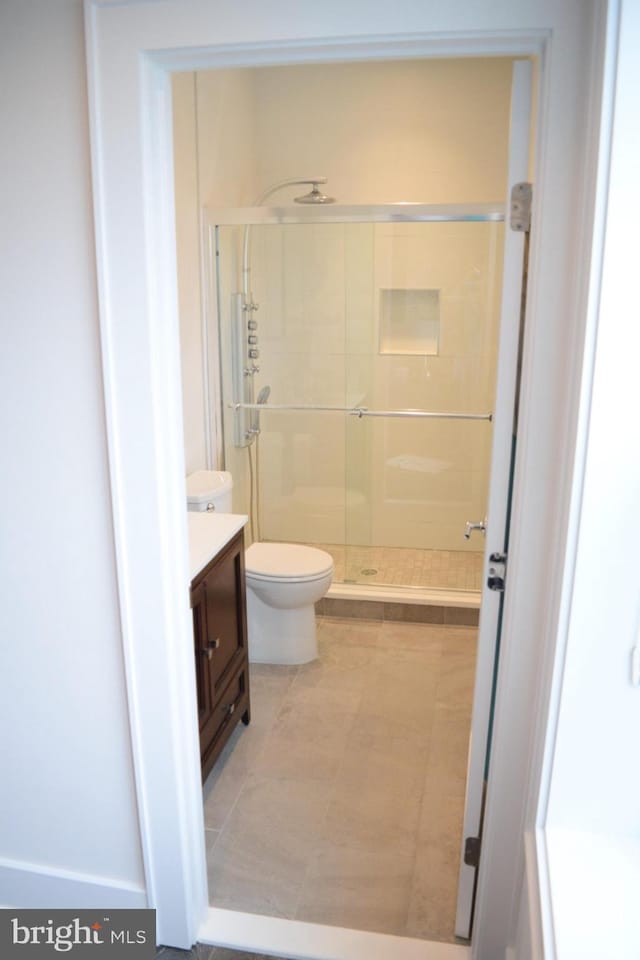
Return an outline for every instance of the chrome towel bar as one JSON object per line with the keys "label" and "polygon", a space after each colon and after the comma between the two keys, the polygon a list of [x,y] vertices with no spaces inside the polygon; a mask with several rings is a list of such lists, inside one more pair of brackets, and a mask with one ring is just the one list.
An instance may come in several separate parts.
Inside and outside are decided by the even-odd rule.
{"label": "chrome towel bar", "polygon": [[229,408],[235,411],[242,410],[257,410],[261,412],[275,411],[298,412],[340,412],[360,418],[367,417],[433,419],[492,421],[493,413],[464,413],[434,412],[419,410],[404,410],[376,411],[360,406],[350,407],[311,405],[277,404],[228,403]]}

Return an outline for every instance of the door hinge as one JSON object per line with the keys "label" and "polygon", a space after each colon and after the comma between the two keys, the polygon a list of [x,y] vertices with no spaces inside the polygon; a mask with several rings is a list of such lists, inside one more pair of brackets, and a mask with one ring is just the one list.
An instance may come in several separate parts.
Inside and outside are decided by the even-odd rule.
{"label": "door hinge", "polygon": [[479,837],[468,837],[465,839],[464,856],[464,863],[469,866],[474,867],[478,867],[480,854],[481,841]]}
{"label": "door hinge", "polygon": [[531,219],[532,191],[532,184],[527,182],[516,183],[512,188],[510,200],[510,225],[512,230],[526,233],[530,231]]}
{"label": "door hinge", "polygon": [[[505,585],[507,554],[503,552],[495,552],[490,555],[489,560],[491,565],[488,572],[487,585],[490,589],[499,592],[504,592]],[[502,570],[497,568],[502,567]]]}

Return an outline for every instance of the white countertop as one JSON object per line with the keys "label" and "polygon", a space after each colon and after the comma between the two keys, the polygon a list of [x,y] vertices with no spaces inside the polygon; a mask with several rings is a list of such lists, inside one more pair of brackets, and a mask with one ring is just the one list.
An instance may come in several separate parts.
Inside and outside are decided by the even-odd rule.
{"label": "white countertop", "polygon": [[249,518],[245,515],[211,512],[188,512],[189,567],[191,580],[200,572],[245,525]]}

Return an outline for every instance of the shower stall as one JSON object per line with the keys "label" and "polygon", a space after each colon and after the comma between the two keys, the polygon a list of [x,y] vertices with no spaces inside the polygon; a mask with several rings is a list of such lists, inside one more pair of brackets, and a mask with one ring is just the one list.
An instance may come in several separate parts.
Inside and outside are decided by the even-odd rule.
{"label": "shower stall", "polygon": [[504,205],[437,206],[408,203],[356,207],[312,200],[321,177],[297,206],[208,210],[210,381],[212,388],[211,416],[218,416],[218,461],[234,474],[234,510],[252,513],[252,538],[319,545],[333,555],[335,563],[334,595],[412,599],[452,594],[479,602],[484,542],[481,530],[487,510],[502,273]]}

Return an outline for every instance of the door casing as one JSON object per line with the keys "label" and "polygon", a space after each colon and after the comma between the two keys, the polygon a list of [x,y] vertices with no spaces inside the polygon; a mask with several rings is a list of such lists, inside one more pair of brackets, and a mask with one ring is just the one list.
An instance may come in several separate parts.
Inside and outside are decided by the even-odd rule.
{"label": "door casing", "polygon": [[[154,3],[86,0],[88,61],[101,332],[120,603],[138,805],[149,903],[157,909],[159,940],[186,948],[196,937],[207,908],[194,682],[187,595],[174,587],[188,578],[180,390],[172,172],[170,71],[179,69],[368,58],[474,55],[538,55],[541,67],[538,143],[539,192],[535,212],[538,233],[532,251],[530,324],[527,333],[521,414],[524,437],[517,456],[512,535],[511,595],[505,609],[505,632],[519,639],[518,655],[506,645],[499,678],[490,804],[480,876],[474,956],[491,958],[502,954],[513,929],[523,871],[522,831],[531,820],[531,760],[541,753],[541,735],[535,736],[540,691],[550,687],[566,533],[566,517],[579,390],[584,305],[588,282],[589,242],[580,244],[581,234],[591,237],[591,206],[580,224],[571,223],[572,203],[594,196],[596,146],[583,129],[567,139],[567,123],[581,104],[581,114],[599,116],[600,83],[593,78],[602,53],[596,21],[603,12],[529,0],[506,5],[498,17],[492,2],[407,8],[407,34],[397,37],[397,11],[377,2],[352,7],[356,19],[346,22],[343,4],[326,3],[320,32],[304,11],[292,14],[285,31],[254,2],[242,10],[242,31],[230,11],[213,10],[207,0],[166,0],[158,13]],[[556,243],[576,253],[575,270],[570,276],[552,252]],[[560,366],[545,350],[550,338],[562,345]],[[555,469],[552,458],[559,443],[569,456]],[[564,417],[557,417],[557,401],[564,400]],[[554,60],[549,57],[550,34],[554,33]],[[534,604],[545,597],[541,620]],[[180,824],[180,830],[166,831],[167,822]],[[547,633],[541,650],[539,626]]]}

